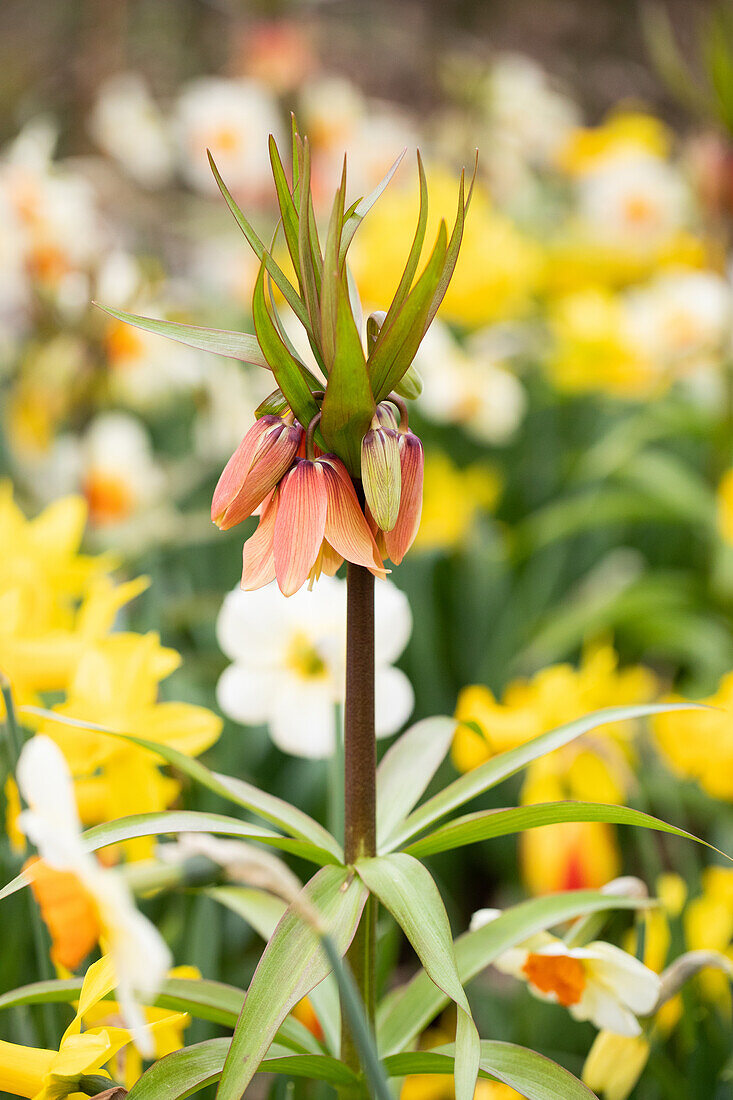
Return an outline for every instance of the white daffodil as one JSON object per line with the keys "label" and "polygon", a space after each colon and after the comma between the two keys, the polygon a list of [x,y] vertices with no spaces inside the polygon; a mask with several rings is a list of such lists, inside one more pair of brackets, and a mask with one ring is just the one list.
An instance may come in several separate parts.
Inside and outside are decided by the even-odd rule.
{"label": "white daffodil", "polygon": [[265,87],[254,81],[207,77],[194,79],[184,90],[178,102],[175,123],[183,172],[192,186],[207,194],[217,194],[217,185],[207,161],[206,150],[210,151],[228,188],[244,201],[257,202],[270,192],[271,173],[268,149],[268,135],[273,134],[281,148],[282,124],[275,98]]}
{"label": "white daffodil", "polygon": [[[217,621],[217,636],[222,650],[233,662],[223,673],[217,685],[217,699],[224,714],[245,725],[267,724],[274,742],[281,750],[301,757],[324,758],[333,753],[336,737],[335,705],[344,700],[346,581],[322,576],[314,591],[303,589],[285,600],[274,583],[253,592],[233,591],[226,596]],[[407,597],[389,581],[381,581],[375,586],[376,731],[379,738],[395,733],[409,717],[414,705],[413,689],[404,673],[392,665],[406,646],[413,624]]]}
{"label": "white daffodil", "polygon": [[[647,1015],[653,1010],[659,996],[660,977],[630,954],[611,944],[596,941],[581,947],[570,947],[562,940],[546,932],[541,932],[503,953],[493,962],[497,969],[527,983],[532,993],[539,998],[566,1007],[575,1020],[590,1020],[596,1026],[618,1035],[633,1037],[642,1033],[637,1017]],[[485,909],[474,914],[471,923],[472,931],[499,916],[499,910]]]}
{"label": "white daffodil", "polygon": [[585,173],[578,182],[578,210],[584,231],[594,240],[605,245],[641,252],[663,246],[676,231],[683,227],[688,213],[689,195],[682,177],[675,168],[660,158],[639,152],[631,154],[623,153],[603,159],[598,165]]}
{"label": "white daffodil", "polygon": [[[111,957],[122,1015],[142,1054],[152,1052],[151,1040],[137,996],[145,1000],[155,996],[172,962],[169,949],[156,929],[137,909],[124,879],[118,871],[103,868],[84,846],[70,773],[61,751],[50,738],[39,735],[27,742],[22,751],[17,770],[18,785],[28,807],[19,817],[18,826],[39,851],[40,863],[31,864],[27,872],[42,908],[49,912],[55,904],[63,904],[65,912],[49,923],[52,932],[63,929],[67,943],[54,936],[55,951],[71,950],[82,960],[100,939]],[[73,927],[63,928],[64,918],[73,915]]]}
{"label": "white daffodil", "polygon": [[99,416],[92,422],[81,442],[81,468],[82,490],[88,502],[90,521],[97,526],[111,526],[128,521],[147,506],[160,499],[164,488],[164,475],[154,458],[149,437],[142,423],[134,417],[121,413],[107,413]]}
{"label": "white daffodil", "polygon": [[526,394],[520,381],[503,363],[486,331],[475,334],[463,348],[446,325],[436,320],[426,334],[415,358],[415,365],[423,380],[423,389],[417,404],[426,417],[436,422],[460,424],[467,433],[481,442],[496,445],[504,443],[511,437],[521,421],[526,408]]}
{"label": "white daffodil", "polygon": [[723,276],[711,271],[678,270],[664,273],[648,284],[630,291],[626,299],[626,315],[630,339],[651,359],[659,364],[660,368],[687,374],[718,364],[726,341],[730,339],[733,303],[730,284]]}
{"label": "white daffodil", "polygon": [[170,134],[165,121],[144,79],[138,73],[120,73],[109,78],[99,87],[90,118],[90,128],[93,138],[104,152],[117,161],[130,177],[145,187],[154,188],[162,186],[169,181],[173,166],[173,152]]}

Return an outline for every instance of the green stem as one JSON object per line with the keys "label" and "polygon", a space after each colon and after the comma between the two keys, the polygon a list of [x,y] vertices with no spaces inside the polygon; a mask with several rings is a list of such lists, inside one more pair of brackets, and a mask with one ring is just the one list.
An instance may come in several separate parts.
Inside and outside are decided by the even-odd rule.
{"label": "green stem", "polygon": [[[346,864],[353,864],[359,857],[376,855],[376,747],[374,721],[374,577],[364,568],[349,562],[347,574],[347,614],[346,689],[344,715],[344,848]],[[370,1026],[374,1023],[375,931],[375,905],[369,901],[347,956]],[[342,1061],[357,1072],[361,1069],[359,1054],[342,1005]]]}

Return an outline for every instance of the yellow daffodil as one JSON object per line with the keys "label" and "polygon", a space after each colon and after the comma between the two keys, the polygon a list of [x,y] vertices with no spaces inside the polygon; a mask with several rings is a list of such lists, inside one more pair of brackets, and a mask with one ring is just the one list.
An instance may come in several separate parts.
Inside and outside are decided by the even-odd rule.
{"label": "yellow daffodil", "polygon": [[627,328],[623,304],[619,297],[609,290],[597,286],[563,296],[550,304],[548,319],[551,337],[551,346],[546,362],[546,368],[556,386],[562,390],[570,392],[604,391],[625,398],[640,398],[664,388],[669,381],[638,344],[633,342]]}
{"label": "yellow daffodil", "polygon": [[[180,664],[180,656],[174,650],[162,647],[157,634],[115,633],[86,649],[68,688],[66,700],[53,709],[66,718],[91,722],[122,732],[141,732],[145,737],[195,757],[218,740],[222,721],[206,708],[187,703],[158,702],[158,685]],[[61,749],[75,778],[80,815],[85,824],[93,824],[129,814],[161,810],[172,804],[179,791],[178,783],[162,774],[155,756],[130,744],[87,729],[47,721],[41,728]],[[152,841],[146,837],[125,846],[129,857],[142,858],[150,853]]]}
{"label": "yellow daffodil", "polygon": [[640,112],[619,111],[612,113],[600,126],[589,128],[577,128],[570,132],[564,146],[559,152],[558,159],[560,168],[570,175],[580,174],[596,166],[605,159],[622,155],[635,155],[642,154],[663,159],[670,155],[672,136],[667,126],[654,116]]}
{"label": "yellow daffodil", "polygon": [[84,1095],[78,1091],[79,1080],[83,1075],[92,1074],[108,1076],[103,1067],[131,1042],[131,1034],[121,1027],[94,1027],[82,1033],[82,1018],[93,1013],[95,1007],[114,986],[114,973],[107,958],[103,958],[90,967],[85,976],[76,1015],[64,1034],[58,1051],[30,1048],[0,1041],[0,1088],[12,1095],[37,1100],[73,1100]]}
{"label": "yellow daffodil", "polygon": [[424,551],[459,549],[464,543],[478,514],[494,507],[500,494],[501,484],[497,473],[490,467],[478,463],[460,470],[445,453],[434,451],[426,454],[425,462],[422,517],[415,544],[416,548]]}
{"label": "yellow daffodil", "polygon": [[108,556],[89,557],[79,551],[87,515],[86,505],[80,497],[67,497],[49,506],[37,518],[28,521],[13,500],[12,487],[6,482],[0,486],[0,667],[9,679],[19,702],[33,702],[38,692],[65,690],[84,649],[109,631],[120,608],[148,586],[145,577],[116,586],[108,575],[115,562]]}
{"label": "yellow daffodil", "polygon": [[584,1064],[582,1078],[585,1084],[605,1100],[626,1100],[639,1080],[648,1060],[650,1049],[649,1042],[645,1036],[622,1036],[607,1030],[601,1030],[596,1037]]}
{"label": "yellow daffodil", "polygon": [[[602,644],[586,648],[579,669],[565,664],[548,667],[530,679],[510,682],[499,702],[485,686],[469,686],[460,693],[456,713],[459,723],[452,748],[453,761],[462,772],[477,766],[495,754],[515,747],[538,735],[605,706],[648,701],[654,697],[658,686],[652,673],[641,666],[619,669],[617,655],[610,644]],[[632,779],[631,733],[627,726],[601,727],[558,751],[539,759],[527,771],[521,797],[524,804],[571,799],[616,803],[622,801]],[[520,843],[524,880],[533,894],[573,888],[597,888],[617,875],[620,865],[614,829],[601,822],[546,826],[523,833]]]}
{"label": "yellow daffodil", "polygon": [[[453,746],[453,759],[460,771],[476,766],[497,753],[514,747],[542,733],[606,706],[648,702],[656,696],[657,682],[652,672],[641,666],[619,669],[618,656],[611,645],[604,643],[586,647],[579,668],[564,664],[547,667],[529,679],[510,682],[500,702],[483,686],[469,686],[460,693],[456,711],[458,721],[473,722],[481,731],[459,724]],[[622,798],[630,780],[629,755],[631,732],[628,725],[599,728],[560,751],[542,759],[532,778],[537,780],[546,775],[561,775],[568,789],[565,797],[615,802]]]}
{"label": "yellow daffodil", "polygon": [[666,760],[678,774],[698,781],[705,791],[713,797],[728,800],[733,799],[733,724],[730,719],[733,708],[733,671],[722,678],[716,692],[701,701],[712,709],[670,712],[654,716],[653,728],[657,745]]}
{"label": "yellow daffodil", "polygon": [[[636,1016],[646,1016],[653,1008],[659,996],[660,981],[657,975],[633,956],[611,944],[599,941],[573,948],[548,932],[540,932],[518,945],[501,953],[494,964],[500,971],[525,981],[536,997],[565,1007],[576,1020],[587,1020],[618,1035],[635,1036],[642,1032]],[[475,912],[471,922],[472,930],[485,925],[500,915],[500,910],[488,909]]]}
{"label": "yellow daffodil", "polygon": [[[182,1048],[184,1031],[192,1022],[189,1014],[168,1009],[145,1006],[143,1010],[152,1039],[155,1059],[159,1059]],[[130,1043],[117,1051],[107,1068],[129,1091],[143,1073],[142,1057],[134,1045]],[[85,1028],[119,1027],[122,1022],[121,1010],[117,1002],[105,999],[90,1005],[84,1010],[82,1020]],[[202,976],[196,967],[183,966],[171,969],[168,978],[189,979],[196,980]]]}
{"label": "yellow daffodil", "polygon": [[[733,963],[733,870],[721,866],[707,867],[702,876],[703,894],[689,902],[685,911],[683,922],[688,949],[703,950],[716,951],[727,956]],[[730,981],[724,973],[707,969],[699,975],[700,987],[705,996],[730,1012],[731,1002]]]}
{"label": "yellow daffodil", "polygon": [[99,939],[107,948],[114,974],[110,988],[117,987],[122,1014],[140,1051],[148,1055],[152,1047],[137,997],[153,997],[170,966],[170,951],[153,925],[136,909],[125,880],[118,871],[103,868],[83,844],[70,773],[59,748],[48,737],[36,736],[24,745],[17,768],[18,787],[28,807],[19,817],[19,826],[38,851],[41,860],[26,870],[53,938],[53,956],[62,966],[80,962]]}
{"label": "yellow daffodil", "polygon": [[[456,270],[440,310],[442,318],[473,328],[493,321],[526,314],[542,277],[544,260],[540,246],[521,234],[505,216],[493,208],[485,190],[476,183],[470,211],[471,234],[465,234]],[[415,190],[396,188],[385,193],[380,204],[363,225],[352,252],[355,276],[362,298],[379,309],[398,282],[411,244],[419,197]],[[452,177],[442,169],[429,172],[430,212],[427,234],[434,237],[441,217],[453,216],[455,198]],[[484,262],[490,254],[493,263]]]}

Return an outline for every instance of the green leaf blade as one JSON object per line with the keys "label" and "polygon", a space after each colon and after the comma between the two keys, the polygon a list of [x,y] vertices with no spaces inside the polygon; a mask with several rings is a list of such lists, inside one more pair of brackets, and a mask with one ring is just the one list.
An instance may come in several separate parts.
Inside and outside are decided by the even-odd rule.
{"label": "green leaf blade", "polygon": [[224,330],[205,328],[176,322],[153,319],[125,312],[95,303],[111,317],[144,331],[173,340],[194,348],[231,358],[266,369],[271,369],[260,347],[256,337],[250,334]]}
{"label": "green leaf blade", "polygon": [[[329,974],[330,969],[318,936],[292,905],[284,915],[260,960],[244,1003],[225,1064],[217,1094],[218,1100],[239,1100],[266,1055],[278,1028],[293,1007]],[[358,878],[352,877],[348,869],[329,867],[320,869],[305,888],[304,899],[308,906],[314,907],[341,954],[345,953],[357,928],[368,893]]]}

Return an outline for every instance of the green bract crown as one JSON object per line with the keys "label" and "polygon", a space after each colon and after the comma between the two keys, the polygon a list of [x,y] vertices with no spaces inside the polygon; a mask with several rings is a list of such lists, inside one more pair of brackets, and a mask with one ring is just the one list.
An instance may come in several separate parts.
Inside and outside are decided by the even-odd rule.
{"label": "green bract crown", "polygon": [[[456,217],[450,236],[442,219],[434,246],[422,271],[417,275],[427,227],[428,195],[426,176],[419,150],[417,154],[420,191],[420,207],[415,235],[399,284],[387,311],[372,314],[367,323],[367,353],[361,341],[362,313],[358,295],[347,266],[347,253],[359,225],[389,183],[405,154],[401,154],[375,189],[346,208],[346,157],[323,245],[319,239],[311,188],[311,162],[308,138],[299,135],[294,117],[292,124],[292,187],[288,180],[276,141],[270,136],[269,149],[280,219],[269,249],[233,199],[209,152],[210,163],[221,193],[261,265],[253,293],[252,311],[256,336],[145,318],[109,308],[106,312],[127,323],[199,348],[272,370],[278,387],[258,408],[257,415],[282,412],[287,405],[305,428],[320,411],[318,444],[339,456],[353,476],[359,476],[361,440],[369,428],[378,402],[395,390],[413,398],[420,389],[416,379],[407,375],[420,344],[441,303],[455,269],[475,175],[466,194],[465,171],[461,173]],[[289,339],[279,317],[272,289],[274,283],[304,328],[323,378],[318,378],[303,361]],[[274,258],[274,245],[281,226],[297,282],[297,289]]]}

